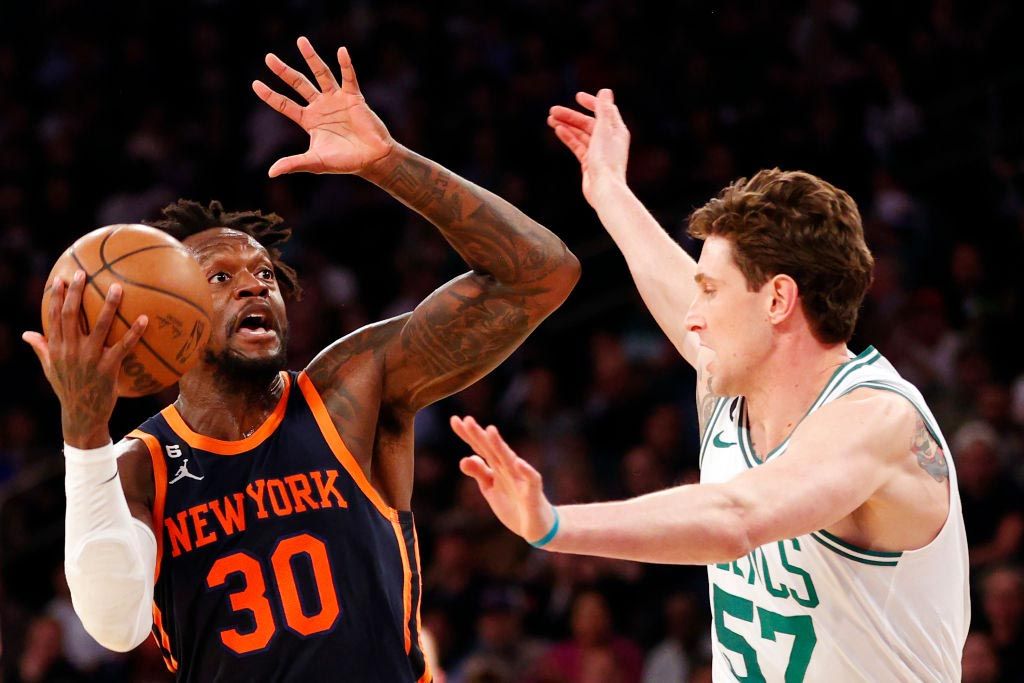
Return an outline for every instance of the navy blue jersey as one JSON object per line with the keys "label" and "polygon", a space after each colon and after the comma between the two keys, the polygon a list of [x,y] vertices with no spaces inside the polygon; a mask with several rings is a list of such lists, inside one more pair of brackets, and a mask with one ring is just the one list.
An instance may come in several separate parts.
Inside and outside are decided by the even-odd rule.
{"label": "navy blue jersey", "polygon": [[192,432],[172,405],[128,435],[146,441],[152,458],[155,486],[153,521],[158,540],[157,575],[154,597],[154,635],[171,670],[183,681],[285,681],[422,682],[430,680],[419,640],[420,568],[412,513],[388,507],[367,480],[332,423],[320,397],[306,374],[285,373],[285,390],[275,411],[251,436],[239,441],[221,441]]}

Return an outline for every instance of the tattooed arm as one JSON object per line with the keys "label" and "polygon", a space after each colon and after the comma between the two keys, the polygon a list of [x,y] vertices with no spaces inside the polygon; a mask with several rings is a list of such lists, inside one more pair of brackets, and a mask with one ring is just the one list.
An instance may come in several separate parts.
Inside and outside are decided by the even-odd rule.
{"label": "tattooed arm", "polygon": [[[309,104],[301,106],[258,81],[252,85],[258,97],[310,133],[310,145],[305,153],[277,160],[268,173],[272,176],[294,172],[360,174],[432,222],[473,270],[432,293],[405,321],[398,335],[390,337],[382,360],[385,380],[382,404],[413,411],[469,385],[507,357],[540,321],[565,300],[579,276],[579,263],[558,238],[503,200],[398,145],[363,97],[347,49],[338,49],[341,84],[304,37],[297,44],[318,85],[273,55],[267,55],[267,66]],[[361,343],[354,339],[351,344],[338,344],[336,355],[349,353],[343,349]],[[320,373],[318,385],[322,390],[334,382]],[[319,366],[328,367],[335,363],[330,356],[320,358]]]}
{"label": "tattooed arm", "polygon": [[367,177],[434,224],[472,270],[441,287],[420,304],[406,322],[399,339],[387,354],[385,398],[411,410],[419,409],[476,381],[507,357],[543,319],[564,301],[579,276],[579,263],[556,236],[500,198],[404,148],[398,147]]}

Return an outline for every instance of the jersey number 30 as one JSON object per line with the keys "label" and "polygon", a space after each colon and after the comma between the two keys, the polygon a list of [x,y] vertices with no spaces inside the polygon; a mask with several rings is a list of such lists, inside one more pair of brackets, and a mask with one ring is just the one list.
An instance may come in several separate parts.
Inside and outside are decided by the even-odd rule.
{"label": "jersey number 30", "polygon": [[[304,533],[280,540],[270,557],[270,565],[287,627],[303,637],[326,631],[333,627],[340,613],[340,609],[326,546],[323,541]],[[267,588],[262,564],[254,557],[244,552],[236,552],[220,558],[214,562],[206,578],[208,588],[221,587],[233,574],[241,574],[243,583],[241,590],[229,594],[231,608],[237,612],[250,612],[254,625],[253,629],[243,633],[235,628],[220,630],[220,637],[225,646],[239,654],[246,654],[264,649],[277,631],[273,610],[267,596]],[[292,563],[293,559],[303,555],[308,558],[320,601],[319,611],[307,614],[301,602]]]}

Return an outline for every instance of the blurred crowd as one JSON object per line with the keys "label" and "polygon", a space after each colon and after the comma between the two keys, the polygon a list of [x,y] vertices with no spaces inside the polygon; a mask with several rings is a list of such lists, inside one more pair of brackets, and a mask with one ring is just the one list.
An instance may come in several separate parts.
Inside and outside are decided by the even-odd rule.
{"label": "blurred crowd", "polygon": [[[55,257],[79,235],[100,225],[149,219],[177,197],[221,200],[229,210],[261,209],[280,213],[296,231],[285,256],[299,271],[307,296],[290,306],[292,367],[299,368],[330,341],[366,323],[405,311],[465,267],[430,225],[360,179],[310,176],[267,180],[266,170],[277,157],[305,150],[304,134],[251,94],[252,79],[274,80],[262,64],[268,50],[297,63],[296,36],[308,35],[324,54],[348,45],[368,101],[399,141],[502,195],[562,236],[583,262],[583,278],[572,296],[509,361],[475,385],[417,416],[415,511],[423,555],[423,617],[451,683],[710,681],[706,573],[702,567],[665,567],[543,553],[505,532],[456,463],[467,452],[446,427],[449,414],[468,414],[500,426],[516,450],[541,470],[556,504],[638,495],[698,478],[694,377],[644,310],[618,253],[581,197],[577,164],[544,125],[551,104],[571,104],[574,92],[611,86],[633,135],[629,182],[662,223],[695,255],[700,247],[684,236],[685,216],[733,179],[770,166],[811,171],[849,191],[858,202],[878,269],[851,349],[874,345],[928,397],[954,452],[971,552],[973,621],[963,660],[968,683],[1024,680],[1024,497],[1024,364],[1019,350],[1024,246],[1024,68],[1019,45],[1024,8],[1011,0],[860,3],[849,0],[641,3],[630,0],[454,2],[284,0],[271,4],[219,1],[121,4],[42,0],[0,5],[0,364],[7,388],[0,396],[0,675],[4,681],[157,681],[168,679],[151,641],[126,657],[107,652],[90,640],[75,617],[63,577],[63,474],[59,407],[20,332],[38,328],[42,286]],[[112,427],[115,440],[174,398],[174,391],[119,404]]]}

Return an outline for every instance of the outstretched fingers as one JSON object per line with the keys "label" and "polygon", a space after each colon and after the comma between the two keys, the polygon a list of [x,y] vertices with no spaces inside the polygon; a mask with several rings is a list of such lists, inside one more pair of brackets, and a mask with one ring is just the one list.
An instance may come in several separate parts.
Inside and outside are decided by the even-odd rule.
{"label": "outstretched fingers", "polygon": [[268,53],[265,58],[265,62],[272,72],[276,75],[284,82],[289,85],[301,96],[308,102],[313,102],[320,94],[304,74],[286,64],[285,62],[272,53]]}
{"label": "outstretched fingers", "polygon": [[554,121],[556,125],[566,125],[577,128],[588,134],[592,134],[594,129],[595,121],[594,117],[582,113],[573,109],[559,105],[551,107],[549,114],[549,126]]}
{"label": "outstretched fingers", "polygon": [[506,446],[507,452],[499,448],[497,442],[504,444],[493,425],[487,432],[471,417],[460,418],[452,417],[451,424],[453,429],[497,475],[507,475],[512,471],[507,453],[515,454]]}
{"label": "outstretched fingers", "polygon": [[465,475],[469,476],[475,480],[479,486],[482,492],[489,491],[494,485],[494,472],[479,455],[467,456],[460,461],[460,469]]}
{"label": "outstretched fingers", "polygon": [[575,99],[581,106],[590,111],[595,111],[597,106],[597,98],[595,95],[585,92],[579,91],[576,95]]}
{"label": "outstretched fingers", "polygon": [[297,41],[300,52],[314,75],[321,91],[325,94],[337,90],[339,86],[333,74],[306,37],[300,36]]}
{"label": "outstretched fingers", "polygon": [[342,79],[342,83],[341,87],[343,92],[355,94],[360,94],[360,90],[355,70],[350,56],[346,47],[339,47],[337,54]]}
{"label": "outstretched fingers", "polygon": [[303,108],[290,99],[278,93],[270,88],[260,80],[255,80],[252,85],[253,90],[261,100],[297,124],[302,126]]}
{"label": "outstretched fingers", "polygon": [[570,150],[581,164],[585,161],[589,145],[589,137],[577,129],[563,125],[555,125],[554,130],[556,135]]}

